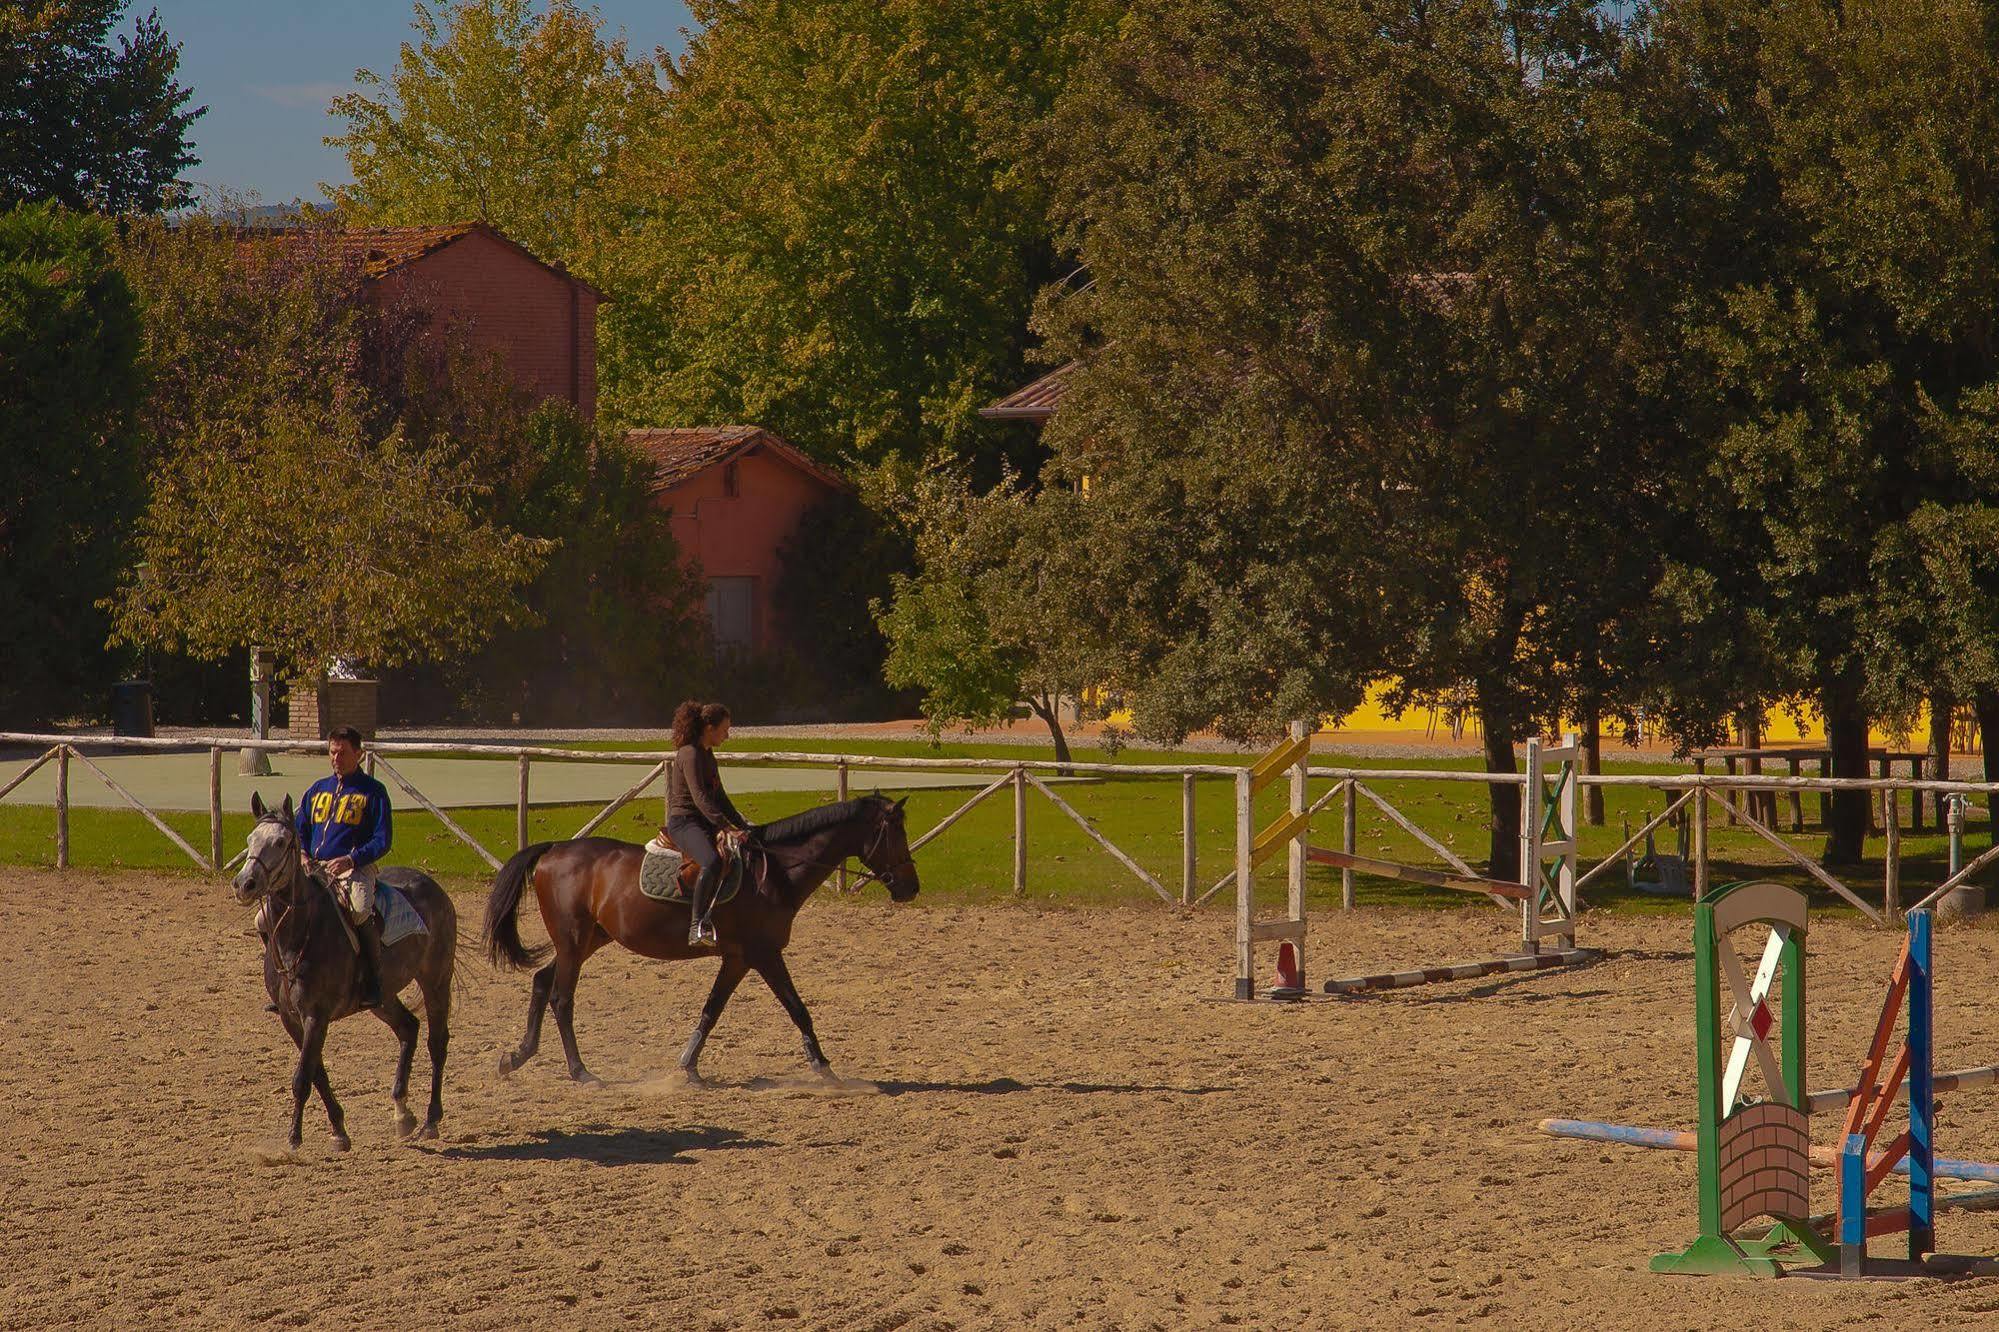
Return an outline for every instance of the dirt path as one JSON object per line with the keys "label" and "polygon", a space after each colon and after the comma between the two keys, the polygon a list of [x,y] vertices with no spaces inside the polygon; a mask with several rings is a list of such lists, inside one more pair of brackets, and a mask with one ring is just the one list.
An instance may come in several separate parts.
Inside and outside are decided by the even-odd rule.
{"label": "dirt path", "polygon": [[[339,1323],[436,1327],[1199,1328],[1832,1326],[1956,1322],[1999,1309],[1999,1278],[1884,1284],[1718,1282],[1651,1277],[1646,1259],[1695,1233],[1692,1158],[1541,1138],[1533,1122],[1562,1114],[1671,1125],[1692,1119],[1690,969],[1683,922],[1611,920],[1598,930],[1617,955],[1599,967],[1298,1007],[1226,1004],[1227,916],[825,904],[803,917],[792,963],[837,1068],[862,1083],[835,1094],[801,1086],[796,1036],[767,992],[746,985],[708,1048],[716,1090],[686,1092],[664,1078],[709,980],[709,967],[666,967],[607,952],[586,969],[578,1001],[583,1052],[609,1089],[575,1089],[549,1052],[506,1082],[492,1072],[496,1051],[518,1038],[527,984],[467,958],[454,1033],[443,1142],[423,1150],[390,1142],[388,1030],[365,1018],[337,1026],[327,1056],[356,1144],[334,1157],[315,1106],[300,1156],[281,1154],[290,1050],[263,999],[250,923],[217,886],[188,901],[186,881],[5,872],[0,917],[13,982],[0,1029],[0,1325]],[[1506,933],[1497,912],[1375,912],[1313,922],[1316,973],[1482,956]],[[1894,939],[1832,924],[1813,934],[1814,1084],[1843,1081],[1871,1022]],[[1999,932],[1949,932],[1939,958],[1940,1066],[1999,1059],[1999,1018],[1978,1001],[1999,979]],[[1999,1158],[1999,1094],[1968,1093],[1946,1107],[1939,1147],[1948,1156]],[[1999,1217],[1948,1215],[1939,1231],[1946,1252],[1999,1255]]]}

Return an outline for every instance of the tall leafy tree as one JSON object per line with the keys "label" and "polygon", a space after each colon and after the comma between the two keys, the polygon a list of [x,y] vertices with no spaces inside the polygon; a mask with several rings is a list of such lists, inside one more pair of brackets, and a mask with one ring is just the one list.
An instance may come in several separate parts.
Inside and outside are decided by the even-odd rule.
{"label": "tall leafy tree", "polygon": [[139,314],[129,286],[114,264],[112,228],[101,220],[44,205],[0,211],[0,466],[8,480],[0,490],[0,660],[0,725],[23,728],[92,710],[115,664],[103,651],[107,622],[95,603],[109,592],[130,558],[129,526],[143,502],[136,423],[141,394]]}
{"label": "tall leafy tree", "polygon": [[667,514],[652,496],[653,463],[616,438],[595,433],[566,404],[544,403],[502,438],[511,439],[511,465],[482,464],[500,480],[484,504],[522,534],[553,543],[548,561],[520,596],[533,621],[500,630],[483,648],[396,674],[393,693],[409,715],[458,716],[501,723],[517,718],[522,724],[664,724],[678,701],[700,691],[708,670],[701,582],[681,561]]}
{"label": "tall leafy tree", "polygon": [[[1696,510],[1704,549],[1686,560],[1687,582],[1714,589],[1716,609],[1760,644],[1766,689],[1805,696],[1823,713],[1836,776],[1866,776],[1869,719],[1908,717],[1938,683],[1968,697],[1992,690],[1991,660],[1980,644],[1998,603],[1982,535],[1994,527],[1995,400],[1999,400],[1999,196],[1992,139],[1999,122],[1999,44],[1986,9],[1938,2],[1835,4],[1804,0],[1772,6],[1694,0],[1663,4],[1631,83],[1644,126],[1662,149],[1681,201],[1672,228],[1696,278],[1685,285],[1687,422],[1708,464]],[[1828,859],[1858,860],[1869,819],[1864,792],[1837,794]]]}
{"label": "tall leafy tree", "polygon": [[[491,442],[483,427],[504,423],[505,386],[459,369],[422,310],[379,305],[364,292],[359,268],[322,232],[301,232],[251,243],[227,229],[196,221],[178,226],[133,225],[120,260],[146,305],[145,342],[154,377],[142,423],[152,494],[137,533],[142,561],[112,601],[117,639],[206,659],[222,658],[253,642],[274,649],[294,679],[315,676],[333,657],[352,657],[379,668],[473,649],[524,614],[516,596],[543,565],[550,547],[497,521],[485,504],[494,486],[492,458],[464,442]],[[432,389],[412,392],[411,377]]]}
{"label": "tall leafy tree", "polygon": [[192,95],[178,80],[179,50],[152,10],[137,20],[131,35],[112,36],[130,0],[43,0],[0,6],[0,209],[19,201],[54,200],[72,208],[153,212],[181,203],[188,191],[180,173],[198,162],[187,139],[190,125],[206,108],[188,106]]}
{"label": "tall leafy tree", "polygon": [[[1348,711],[1370,678],[1392,675],[1405,702],[1471,685],[1491,768],[1512,769],[1516,740],[1575,696],[1582,664],[1600,672],[1601,632],[1643,598],[1650,576],[1641,560],[1603,581],[1593,571],[1648,549],[1643,530],[1663,517],[1632,502],[1661,438],[1646,426],[1646,285],[1626,272],[1622,209],[1606,207],[1592,163],[1599,105],[1613,80],[1617,33],[1590,4],[1367,0],[1148,0],[1069,82],[1050,125],[1051,205],[1094,282],[1044,306],[1043,324],[1056,344],[1086,361],[1050,430],[1060,475],[1090,483],[1086,540],[1101,574],[1091,594],[1126,655],[1119,674],[1145,731],[1170,736],[1217,719],[1230,734],[1271,735],[1287,718]],[[1494,785],[1491,862],[1503,874],[1518,861],[1518,787]]]}
{"label": "tall leafy tree", "polygon": [[922,707],[933,737],[952,725],[991,726],[1006,723],[1019,699],[1048,728],[1058,762],[1071,757],[1062,722],[1062,702],[1115,678],[1115,663],[1101,626],[1090,619],[1084,586],[1094,577],[1091,546],[1075,540],[1074,525],[1086,517],[1080,495],[1061,487],[1035,493],[1010,476],[982,492],[972,488],[967,461],[943,457],[920,471],[887,468],[878,483],[890,492],[885,501],[914,535],[916,573],[891,575],[892,595],[874,604],[888,651],[883,673],[891,685],[922,691]]}
{"label": "tall leafy tree", "polygon": [[1050,102],[1070,59],[1071,38],[1098,7],[1079,0],[838,0],[805,6],[774,0],[698,0],[690,6],[703,27],[671,74],[671,106],[628,198],[628,242],[607,262],[609,286],[623,298],[606,313],[611,333],[604,363],[610,409],[635,423],[763,423],[821,458],[920,456],[929,445],[996,450],[1002,437],[976,418],[977,408],[1018,385],[1032,294],[1054,271],[1043,196],[1022,135]]}
{"label": "tall leafy tree", "polygon": [[543,7],[527,0],[446,0],[414,6],[415,41],[403,43],[394,69],[385,75],[362,69],[357,76],[364,90],[333,99],[332,113],[346,121],[346,132],[327,141],[345,151],[355,181],[334,195],[351,216],[376,223],[417,225],[467,219],[489,222],[543,259],[601,281],[601,249],[616,243],[621,230],[615,201],[635,143],[644,140],[665,103],[655,60],[630,54],[623,39],[605,36],[596,12],[562,0]]}

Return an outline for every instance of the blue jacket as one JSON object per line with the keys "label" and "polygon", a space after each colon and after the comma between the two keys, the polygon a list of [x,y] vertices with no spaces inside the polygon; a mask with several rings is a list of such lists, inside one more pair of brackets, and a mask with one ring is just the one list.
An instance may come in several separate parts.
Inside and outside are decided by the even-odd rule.
{"label": "blue jacket", "polygon": [[373,777],[358,769],[351,777],[327,776],[308,789],[296,812],[297,832],[307,855],[316,860],[330,860],[343,855],[350,856],[358,869],[376,862],[390,849],[392,835],[390,801],[385,786]]}

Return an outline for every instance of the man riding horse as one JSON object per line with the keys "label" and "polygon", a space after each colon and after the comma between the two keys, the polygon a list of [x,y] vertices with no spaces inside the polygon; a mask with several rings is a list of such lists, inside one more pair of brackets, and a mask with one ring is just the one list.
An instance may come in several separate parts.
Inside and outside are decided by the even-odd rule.
{"label": "man riding horse", "polygon": [[361,1005],[367,1009],[381,1005],[382,937],[375,901],[378,863],[391,847],[392,825],[389,796],[383,784],[360,769],[362,736],[351,726],[341,726],[330,732],[327,751],[333,774],[310,786],[297,808],[296,825],[302,856],[322,870],[337,900],[346,911],[360,941]]}

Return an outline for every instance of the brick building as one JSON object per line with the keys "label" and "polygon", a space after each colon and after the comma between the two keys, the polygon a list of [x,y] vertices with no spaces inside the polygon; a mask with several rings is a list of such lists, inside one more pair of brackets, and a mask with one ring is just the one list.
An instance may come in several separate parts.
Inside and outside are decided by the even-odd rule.
{"label": "brick building", "polygon": [[771,603],[782,569],[782,548],[806,512],[834,494],[852,491],[844,477],[816,463],[775,434],[756,426],[630,430],[626,440],[652,458],[655,468],[655,503],[671,511],[672,528],[684,558],[698,566],[708,582],[708,612],[718,650],[760,652],[783,645]]}
{"label": "brick building", "polygon": [[[377,299],[413,302],[461,333],[474,348],[497,352],[510,375],[537,400],[566,400],[587,418],[594,417],[596,402],[596,312],[604,297],[596,289],[557,266],[544,263],[488,224],[474,222],[422,227],[348,228],[331,234],[333,252],[359,265]],[[367,737],[375,735],[378,707],[374,681],[327,681],[293,686],[289,696],[289,733],[322,738],[336,725],[353,724]],[[279,234],[255,237],[251,244],[284,238]]]}
{"label": "brick building", "polygon": [[586,417],[594,416],[596,401],[596,313],[604,298],[596,289],[557,266],[544,263],[486,223],[469,222],[441,226],[344,229],[334,235],[337,251],[359,263],[370,283],[386,299],[407,297],[457,326],[475,346],[498,351],[512,376],[539,400],[553,398],[569,401]]}

